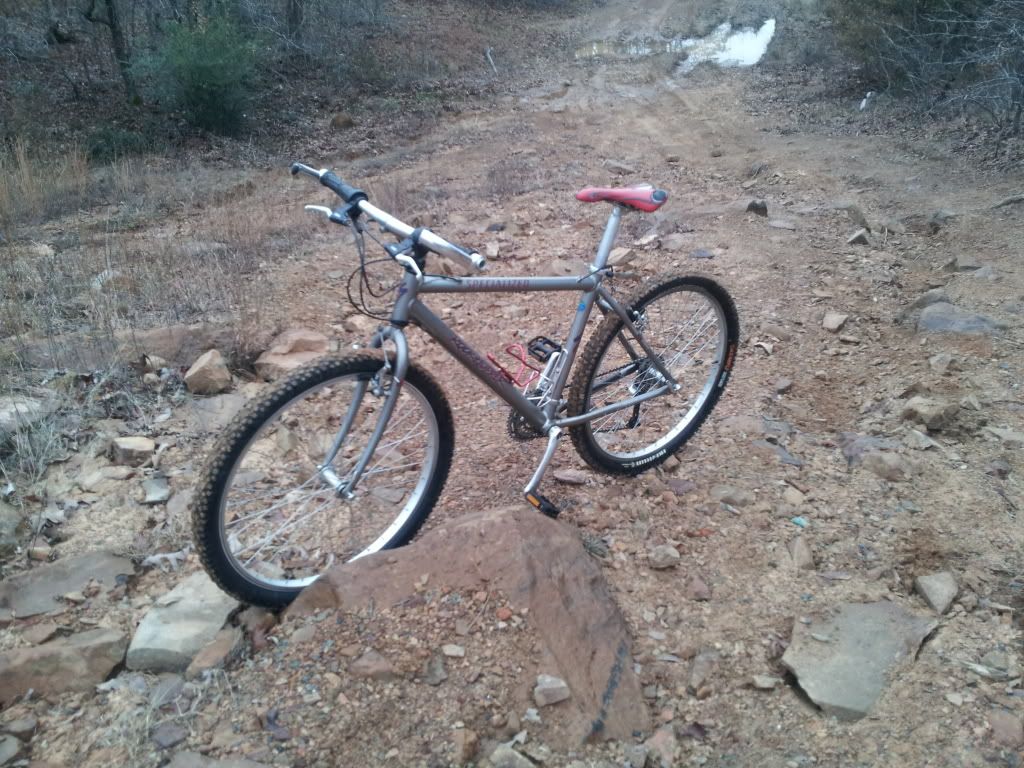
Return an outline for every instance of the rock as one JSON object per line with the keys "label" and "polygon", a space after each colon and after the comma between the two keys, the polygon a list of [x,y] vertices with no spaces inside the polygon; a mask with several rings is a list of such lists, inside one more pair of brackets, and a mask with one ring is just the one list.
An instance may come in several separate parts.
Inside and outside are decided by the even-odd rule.
{"label": "rock", "polygon": [[524,756],[514,750],[510,744],[500,744],[490,755],[489,760],[492,768],[534,768],[533,762]]}
{"label": "rock", "polygon": [[937,303],[950,303],[950,299],[943,288],[935,288],[927,291],[916,299],[911,305],[911,309],[921,309]]}
{"label": "rock", "polygon": [[792,221],[783,219],[770,219],[768,222],[768,226],[772,228],[793,231],[797,229],[796,223]]}
{"label": "rock", "polygon": [[844,326],[848,319],[848,315],[832,311],[827,311],[822,322],[822,327],[826,330],[832,333],[838,333]]}
{"label": "rock", "polygon": [[[985,474],[1002,479],[1006,478],[1011,474],[1012,469],[1009,463],[1004,459],[997,458],[990,461],[986,467]],[[1024,444],[1024,433],[1020,433],[1021,443]]]}
{"label": "rock", "polygon": [[1021,717],[1003,709],[992,708],[988,714],[988,719],[992,732],[992,738],[998,744],[1013,748],[1021,747],[1024,743],[1024,724]]}
{"label": "rock", "polygon": [[112,670],[123,661],[128,640],[125,634],[117,630],[102,628],[80,633],[35,647],[19,648],[0,654],[0,704],[7,705],[31,688],[40,695],[90,691],[96,684],[105,680]]}
{"label": "rock", "polygon": [[22,745],[20,741],[12,735],[0,736],[0,767],[12,764],[22,753]]}
{"label": "rock", "polygon": [[927,306],[920,315],[917,326],[918,332],[956,333],[968,335],[991,335],[1003,330],[1003,326],[999,323],[986,316],[962,310],[949,303],[939,302]]}
{"label": "rock", "polygon": [[229,616],[240,604],[220,590],[204,572],[197,572],[180,582],[174,589],[157,600],[140,622],[127,653],[127,665],[129,669],[156,672],[185,670],[198,652],[213,641]]}
{"label": "rock", "polygon": [[774,385],[775,392],[778,394],[787,394],[792,390],[793,382],[787,378],[779,378]]}
{"label": "rock", "polygon": [[479,738],[475,731],[467,728],[456,728],[452,734],[452,738],[457,764],[462,765],[472,762],[476,754],[479,744]]}
{"label": "rock", "polygon": [[697,489],[697,485],[692,480],[681,478],[667,478],[667,484],[672,493],[678,496],[693,492]]}
{"label": "rock", "polygon": [[581,470],[569,469],[560,469],[553,472],[554,479],[564,484],[580,486],[585,485],[589,474]]}
{"label": "rock", "polygon": [[991,265],[987,265],[977,269],[972,275],[977,279],[983,279],[995,282],[1000,281],[1000,276]]}
{"label": "rock", "polygon": [[918,467],[906,457],[895,453],[873,451],[864,455],[862,459],[863,466],[881,478],[891,482],[900,482],[908,480],[918,472]]}
{"label": "rock", "polygon": [[709,260],[714,258],[715,256],[714,252],[704,248],[699,248],[691,252],[691,258],[698,259],[702,259]]}
{"label": "rock", "polygon": [[959,588],[955,576],[950,572],[944,571],[935,573],[917,576],[914,583],[916,591],[935,612],[941,615],[947,611],[958,594]]}
{"label": "rock", "polygon": [[919,396],[915,396],[906,403],[901,412],[901,417],[912,422],[922,424],[930,430],[940,430],[950,424],[955,418],[960,409],[959,403],[952,401],[947,401]]}
{"label": "rock", "polygon": [[781,341],[787,341],[792,340],[793,334],[789,329],[777,323],[764,323],[761,327],[762,332]]}
{"label": "rock", "polygon": [[114,438],[111,448],[111,457],[113,462],[119,465],[138,466],[151,459],[156,449],[156,444],[152,439],[142,436],[128,436]]}
{"label": "rock", "polygon": [[629,768],[645,768],[648,757],[648,749],[646,745],[642,744],[625,744],[623,747],[623,756]]}
{"label": "rock", "polygon": [[715,651],[706,649],[697,654],[692,661],[687,680],[687,689],[691,694],[698,695],[706,686],[719,661],[719,654]]}
{"label": "rock", "polygon": [[236,393],[229,393],[206,398],[191,400],[181,411],[191,430],[201,433],[215,432],[227,425],[230,421],[245,404],[247,399],[244,395]]}
{"label": "rock", "polygon": [[738,489],[732,486],[726,485],[715,485],[710,492],[711,497],[720,502],[736,507],[744,507],[754,503],[755,498],[751,492],[744,489]]}
{"label": "rock", "polygon": [[981,266],[974,255],[965,254],[961,254],[955,257],[944,265],[945,270],[951,272],[965,272],[978,270]]}
{"label": "rock", "polygon": [[465,648],[463,646],[455,644],[444,644],[441,649],[444,656],[451,658],[464,658],[466,654]]}
{"label": "rock", "polygon": [[38,721],[36,717],[30,716],[26,716],[1,724],[0,731],[14,736],[23,741],[29,741],[38,728]]}
{"label": "rock", "polygon": [[607,170],[614,174],[622,176],[629,176],[637,174],[637,170],[631,166],[621,162],[612,160],[608,160],[603,164]]}
{"label": "rock", "polygon": [[149,736],[159,749],[168,749],[179,744],[187,739],[189,731],[177,723],[170,721],[165,721],[156,726]]}
{"label": "rock", "polygon": [[143,484],[144,497],[142,503],[146,505],[151,505],[165,503],[170,498],[171,492],[170,487],[166,478],[162,476],[155,476],[144,481]]}
{"label": "rock", "polygon": [[792,562],[797,570],[814,570],[815,564],[813,554],[804,536],[797,536],[789,542],[787,546]]}
{"label": "rock", "polygon": [[679,747],[673,726],[669,724],[660,727],[643,743],[647,750],[647,766],[654,768],[674,768]]}
{"label": "rock", "polygon": [[438,686],[448,678],[443,654],[435,653],[428,660],[424,666],[422,677],[423,682],[432,686]]}
{"label": "rock", "polygon": [[960,363],[958,358],[948,353],[940,353],[929,357],[929,365],[932,370],[941,375],[946,375],[951,371],[960,370]]}
{"label": "rock", "polygon": [[266,768],[265,764],[242,758],[237,758],[218,760],[206,757],[196,752],[184,751],[176,753],[170,762],[166,764],[163,768]]}
{"label": "rock", "polygon": [[227,627],[219,631],[213,641],[204,647],[199,652],[192,660],[186,670],[185,679],[193,679],[201,677],[206,671],[222,668],[241,648],[243,638],[241,630],[237,627]]}
{"label": "rock", "polygon": [[675,567],[681,561],[681,555],[675,547],[667,544],[656,546],[649,551],[648,556],[648,563],[651,568],[658,570],[662,570]]}
{"label": "rock", "polygon": [[398,677],[391,663],[377,651],[371,648],[366,651],[349,666],[349,670],[354,676],[383,681],[392,680]]}
{"label": "rock", "polygon": [[19,509],[0,500],[0,558],[5,558],[15,554],[22,539],[30,533],[30,527]]}
{"label": "rock", "polygon": [[215,349],[206,352],[197,359],[184,375],[184,382],[189,392],[201,395],[212,395],[224,392],[232,386],[232,376],[221,353]]}
{"label": "rock", "polygon": [[690,579],[687,584],[684,591],[685,596],[691,600],[702,602],[710,601],[712,597],[712,591],[709,585],[703,580],[699,574],[694,574]]}
{"label": "rock", "polygon": [[752,679],[752,684],[755,689],[762,690],[773,690],[783,682],[781,679],[773,676],[763,675],[754,675]]}
{"label": "rock", "polygon": [[678,252],[682,250],[686,247],[688,242],[686,236],[682,233],[671,233],[662,239],[662,248],[667,251],[672,252]]}
{"label": "rock", "polygon": [[783,446],[768,440],[755,440],[751,444],[759,454],[769,457],[774,457],[784,464],[801,468],[804,464],[803,460],[793,455]]}
{"label": "rock", "polygon": [[415,594],[414,585],[429,572],[431,590],[502,593],[507,603],[528,614],[536,635],[537,657],[545,659],[545,671],[564,680],[573,696],[558,707],[559,727],[547,744],[576,748],[584,739],[631,739],[634,731],[650,730],[649,714],[630,654],[630,631],[606,585],[601,566],[585,551],[576,528],[566,523],[552,520],[519,506],[471,514],[438,525],[407,546],[333,567],[303,591],[286,612],[285,621],[344,606],[346,612],[372,605],[394,605]]}
{"label": "rock", "polygon": [[1009,447],[1018,448],[1024,447],[1024,432],[1017,431],[1012,429],[987,426],[984,429],[985,432],[997,438]]}
{"label": "rock", "polygon": [[64,594],[81,590],[90,580],[99,583],[104,592],[116,586],[119,575],[135,573],[130,559],[103,552],[91,552],[85,554],[61,559],[5,579],[0,585],[0,619],[11,612],[20,619],[42,614],[61,612],[65,607],[57,602]]}
{"label": "rock", "polygon": [[538,707],[548,706],[570,698],[571,692],[566,682],[558,677],[546,674],[539,674],[536,680],[536,684],[533,690],[533,698]]}
{"label": "rock", "polygon": [[752,199],[747,201],[746,201],[742,208],[743,212],[749,212],[762,217],[768,217],[768,206],[766,201],[761,199]]}
{"label": "rock", "polygon": [[12,395],[8,396],[0,396],[0,443],[4,442],[9,436],[21,430],[34,425],[53,413],[57,408],[56,399],[51,396],[43,397],[34,397],[23,395]]}
{"label": "rock", "polygon": [[869,231],[865,228],[860,228],[845,240],[847,245],[870,245],[869,235]]}
{"label": "rock", "polygon": [[913,660],[921,643],[938,626],[934,620],[919,617],[888,601],[866,604],[843,604],[832,618],[820,618],[807,625],[797,619],[794,623],[792,640],[782,659],[782,664],[795,675],[800,686],[812,701],[826,713],[845,721],[859,720],[868,713],[892,676],[900,666]]}
{"label": "rock", "polygon": [[269,349],[259,356],[255,364],[257,374],[266,381],[274,381],[286,375],[295,369],[327,353],[330,347],[329,339],[323,334],[311,330],[295,329],[284,332],[274,339]]}
{"label": "rock", "polygon": [[624,247],[617,247],[612,249],[609,257],[608,264],[614,267],[628,265],[634,258],[636,253],[632,248]]}
{"label": "rock", "polygon": [[136,471],[133,467],[109,465],[98,468],[93,471],[84,473],[78,480],[78,486],[87,493],[112,493],[116,488],[118,483],[135,475]]}

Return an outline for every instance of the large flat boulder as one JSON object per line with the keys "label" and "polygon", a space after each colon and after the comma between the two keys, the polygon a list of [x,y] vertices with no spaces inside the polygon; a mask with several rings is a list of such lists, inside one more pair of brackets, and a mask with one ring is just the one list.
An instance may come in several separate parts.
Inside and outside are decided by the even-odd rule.
{"label": "large flat boulder", "polygon": [[526,609],[539,637],[545,672],[565,681],[572,696],[559,703],[559,736],[566,746],[599,738],[632,739],[635,731],[650,731],[650,717],[631,658],[631,640],[626,622],[609,591],[600,567],[586,552],[574,527],[549,519],[527,508],[515,507],[474,514],[432,530],[415,543],[334,567],[299,596],[285,614],[290,619],[329,609],[359,610],[370,605],[394,606],[416,595],[413,585],[428,573],[432,588],[444,590],[499,590],[515,605]]}
{"label": "large flat boulder", "polygon": [[796,675],[798,683],[812,701],[826,713],[845,721],[858,720],[867,714],[884,690],[891,675],[903,665],[913,660],[922,642],[938,625],[933,619],[917,616],[892,603],[883,601],[869,604],[843,604],[833,616],[820,618],[807,625],[795,620],[792,640],[782,659],[783,665]]}
{"label": "large flat boulder", "polygon": [[157,599],[156,603],[145,615],[136,630],[127,654],[126,664],[129,669],[157,672],[180,672],[187,668],[197,653],[214,640],[231,613],[240,606],[237,601],[220,590],[204,572],[198,572],[185,579],[170,592]]}
{"label": "large flat boulder", "polygon": [[63,595],[81,590],[90,580],[96,580],[104,592],[116,586],[118,576],[134,574],[134,568],[130,559],[105,552],[97,551],[58,560],[32,569],[0,582],[0,618],[23,618],[62,611],[64,606],[59,600]]}
{"label": "large flat boulder", "polygon": [[32,688],[37,694],[47,695],[75,691],[87,691],[107,678],[114,668],[122,662],[129,639],[122,631],[106,628],[99,628],[49,642],[39,646],[14,649],[0,654],[0,705],[6,705]]}

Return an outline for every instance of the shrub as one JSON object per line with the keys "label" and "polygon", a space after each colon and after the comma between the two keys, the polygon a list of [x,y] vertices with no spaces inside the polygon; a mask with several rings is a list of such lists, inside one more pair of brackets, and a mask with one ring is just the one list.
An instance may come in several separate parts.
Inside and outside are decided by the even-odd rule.
{"label": "shrub", "polygon": [[157,58],[140,68],[154,80],[158,97],[181,109],[193,125],[218,133],[227,134],[237,132],[241,126],[250,95],[257,62],[257,47],[236,26],[226,19],[214,19],[201,28],[190,29],[182,25],[173,31]]}
{"label": "shrub", "polygon": [[846,51],[862,64],[864,73],[871,85],[902,90],[926,99],[933,104],[948,103],[979,109],[988,114],[996,124],[1013,133],[1020,133],[1024,96],[1024,0],[827,0],[825,7],[834,24],[837,38]]}

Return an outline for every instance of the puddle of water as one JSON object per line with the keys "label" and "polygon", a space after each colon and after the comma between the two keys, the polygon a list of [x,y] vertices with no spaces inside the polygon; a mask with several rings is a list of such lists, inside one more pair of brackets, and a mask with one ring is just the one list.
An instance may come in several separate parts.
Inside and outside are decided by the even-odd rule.
{"label": "puddle of water", "polygon": [[724,67],[748,67],[757,63],[764,55],[770,42],[774,36],[776,24],[775,19],[768,19],[758,30],[742,29],[733,32],[731,24],[726,21],[705,38],[687,40],[691,45],[685,49],[689,55],[678,67],[679,73],[688,73],[704,62],[712,62]]}
{"label": "puddle of water", "polygon": [[723,23],[705,38],[676,38],[672,39],[648,38],[620,42],[616,41],[595,41],[575,50],[575,58],[605,57],[622,58],[640,58],[661,53],[687,54],[686,59],[679,64],[678,71],[683,74],[690,72],[703,62],[712,62],[724,67],[748,67],[760,61],[775,33],[776,19],[769,19],[758,29],[739,29],[734,32],[731,23]]}

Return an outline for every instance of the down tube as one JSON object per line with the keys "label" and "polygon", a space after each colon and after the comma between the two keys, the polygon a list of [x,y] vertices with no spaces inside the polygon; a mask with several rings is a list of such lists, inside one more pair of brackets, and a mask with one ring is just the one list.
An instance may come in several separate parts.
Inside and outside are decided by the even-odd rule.
{"label": "down tube", "polygon": [[489,362],[439,318],[419,301],[413,301],[410,307],[410,317],[468,370],[519,413],[538,431],[544,432],[547,419],[542,411],[529,401],[515,388],[507,380],[496,367]]}

